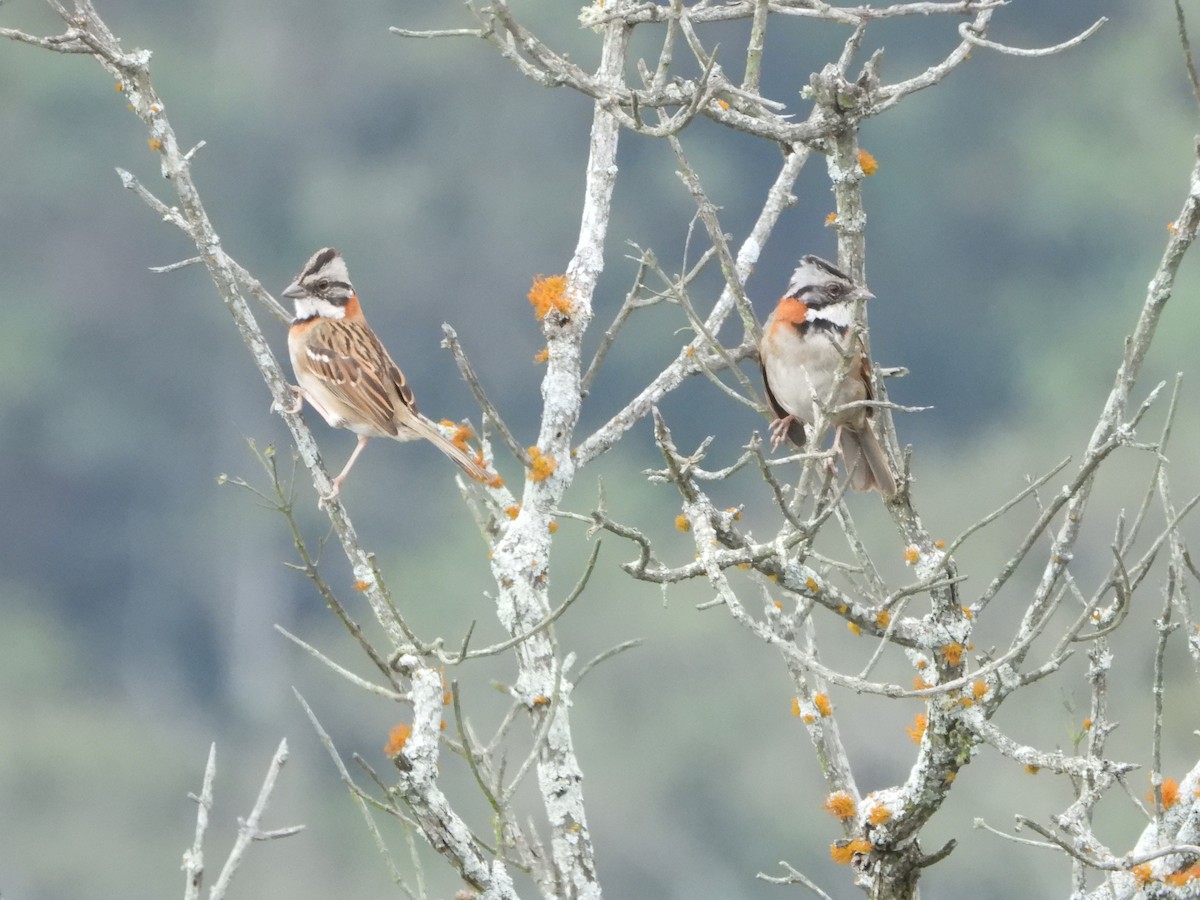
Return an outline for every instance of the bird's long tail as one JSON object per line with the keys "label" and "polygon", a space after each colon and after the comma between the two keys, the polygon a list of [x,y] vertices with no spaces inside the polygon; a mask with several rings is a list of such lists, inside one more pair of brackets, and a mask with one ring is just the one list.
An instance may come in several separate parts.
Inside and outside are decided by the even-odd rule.
{"label": "bird's long tail", "polygon": [[487,471],[477,460],[443,436],[435,424],[419,414],[414,420],[406,424],[430,442],[459,466],[467,476],[478,482],[491,485],[498,480],[498,476]]}
{"label": "bird's long tail", "polygon": [[850,487],[856,491],[879,490],[886,499],[895,495],[897,488],[894,476],[884,450],[868,424],[860,431],[843,430],[840,444],[844,463],[850,476]]}

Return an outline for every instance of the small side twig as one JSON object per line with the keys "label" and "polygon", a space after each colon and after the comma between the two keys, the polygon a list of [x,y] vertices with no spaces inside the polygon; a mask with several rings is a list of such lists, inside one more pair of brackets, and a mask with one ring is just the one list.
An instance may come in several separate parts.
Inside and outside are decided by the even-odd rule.
{"label": "small side twig", "polygon": [[229,887],[230,882],[252,841],[286,837],[298,833],[305,826],[298,826],[266,832],[261,831],[259,824],[275,786],[278,775],[288,758],[287,741],[285,737],[280,743],[270,764],[253,809],[248,817],[241,821],[236,840],[217,879],[209,893],[210,900],[223,900]]}
{"label": "small side twig", "polygon": [[967,42],[976,46],[994,50],[1003,54],[1024,57],[1042,57],[1057,54],[1077,46],[1090,37],[1109,20],[1105,17],[1101,17],[1083,32],[1068,40],[1050,47],[1030,49],[1014,47],[985,39],[974,31],[970,23],[961,23],[958,30],[961,37]]}
{"label": "small side twig", "polygon": [[198,900],[204,870],[203,843],[208,824],[213,802],[213,785],[215,778],[215,766],[216,746],[214,742],[210,747],[200,795],[188,795],[197,802],[197,820],[194,841],[191,849],[184,853],[183,868],[186,874],[185,900]]}
{"label": "small side twig", "polygon": [[447,322],[442,325],[443,335],[443,346],[450,350],[460,371],[471,390],[485,417],[493,423],[501,439],[524,468],[528,468],[532,463],[527,451],[517,440],[487,395],[460,343],[456,331]]}
{"label": "small side twig", "polygon": [[1194,62],[1183,9],[1180,0],[1174,0],[1174,5],[1178,27],[1180,41],[1184,54],[1186,70],[1192,86],[1194,96],[1200,105],[1200,79]]}

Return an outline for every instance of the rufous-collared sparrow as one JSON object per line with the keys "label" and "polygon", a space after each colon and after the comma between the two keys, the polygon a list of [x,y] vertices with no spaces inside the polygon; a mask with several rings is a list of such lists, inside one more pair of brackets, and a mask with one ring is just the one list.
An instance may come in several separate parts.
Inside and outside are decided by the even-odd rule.
{"label": "rufous-collared sparrow", "polygon": [[283,296],[295,301],[295,317],[288,331],[289,354],[297,380],[295,412],[299,408],[305,398],[330,426],[349,429],[358,435],[358,443],[342,471],[333,479],[333,488],[324,500],[337,495],[350,470],[371,437],[386,437],[401,441],[426,438],[474,480],[491,483],[496,477],[439,432],[437,426],[418,412],[411,387],[365,319],[342,256],[333,248],[322,248],[309,259],[294,282],[283,291]]}
{"label": "rufous-collared sparrow", "polygon": [[826,260],[810,255],[802,257],[785,293],[765,324],[759,351],[768,402],[776,420],[771,424],[772,450],[789,438],[797,447],[806,445],[805,425],[814,425],[821,410],[835,428],[834,449],[840,452],[853,490],[877,489],[888,499],[896,493],[896,482],[884,450],[870,426],[873,409],[861,405],[842,410],[845,405],[872,399],[869,358],[853,322],[857,303],[874,296]]}

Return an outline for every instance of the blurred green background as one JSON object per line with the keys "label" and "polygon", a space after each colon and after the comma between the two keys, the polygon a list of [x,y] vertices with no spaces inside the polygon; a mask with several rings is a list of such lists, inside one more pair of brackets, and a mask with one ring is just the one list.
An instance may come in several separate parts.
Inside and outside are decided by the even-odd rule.
{"label": "blurred green background", "polygon": [[[349,689],[272,630],[277,622],[366,675],[359,653],[296,571],[285,523],[218,474],[263,481],[246,439],[287,448],[287,435],[212,286],[196,267],[161,276],[146,271],[194,252],[120,184],[113,167],[128,168],[170,202],[144,129],[95,62],[5,42],[0,51],[0,888],[12,900],[174,896],[209,742],[218,742],[216,805],[207,851],[214,876],[281,735],[293,750],[265,824],[308,824],[302,836],[253,848],[235,883],[236,897],[353,897],[392,894],[387,874],[290,688],[306,695],[340,747],[386,770],[381,746],[403,710]],[[917,501],[930,528],[949,539],[1064,456],[1082,451],[1188,183],[1197,119],[1169,4],[1015,2],[995,15],[991,38],[1026,47],[1060,42],[1106,14],[1111,21],[1081,49],[1028,61],[980,51],[944,84],[863,125],[862,141],[881,164],[866,186],[873,350],[880,364],[910,367],[893,399],[935,408],[898,422],[913,451]],[[343,249],[370,319],[414,385],[423,411],[435,418],[478,416],[440,342],[440,323],[450,321],[519,438],[533,443],[539,406],[538,331],[524,296],[534,274],[562,272],[575,243],[591,106],[582,96],[532,85],[480,41],[401,41],[386,27],[470,27],[460,3],[128,2],[100,7],[125,46],[154,49],[153,77],[182,143],[206,140],[193,172],[226,248],[274,291],[282,288],[316,247]],[[780,660],[717,610],[696,612],[703,586],[660,592],[619,573],[634,551],[606,538],[594,586],[560,623],[559,642],[583,660],[631,636],[646,644],[594,671],[576,694],[573,720],[600,873],[609,897],[710,898],[779,896],[752,876],[786,858],[838,897],[851,892],[826,850],[841,831],[818,808],[824,789]],[[428,636],[497,638],[483,547],[453,487],[453,469],[431,447],[374,443],[344,491],[364,543],[377,552],[410,619]],[[922,882],[926,897],[1063,896],[1068,865],[969,828],[976,815],[1007,829],[1014,811],[1044,819],[1072,799],[1066,781],[1028,775],[984,749],[924,836],[927,852],[954,835],[961,845]],[[654,249],[668,271],[680,271],[692,204],[666,145],[627,132],[592,345],[631,285],[627,239]],[[611,514],[654,535],[668,563],[691,558],[690,540],[672,530],[678,497],[638,474],[658,462],[645,423],[580,479],[567,506],[587,512],[603,474]],[[744,235],[778,166],[778,149],[699,121],[682,140],[735,242]],[[1187,371],[1170,460],[1179,500],[1199,489],[1195,349],[1200,337],[1194,260],[1187,260],[1141,387]],[[1148,763],[1153,622],[1162,600],[1151,587],[1115,642],[1113,756]],[[833,205],[822,160],[812,160],[748,287],[764,316],[801,253],[836,254],[823,220]],[[914,756],[903,730],[920,705],[833,694],[864,791],[903,781]],[[625,334],[587,402],[583,432],[603,422],[679,351],[681,317],[656,307]],[[1088,702],[1079,659],[1002,710],[997,722],[1020,741],[1069,749]],[[798,90],[840,47],[847,29],[778,16],[769,30],[764,91],[806,115]],[[717,434],[709,462],[726,465],[763,421],[698,380],[663,405],[681,448]],[[1102,478],[1075,570],[1086,589],[1106,567],[1116,511],[1138,506],[1151,460],[1126,450]],[[868,28],[863,55],[885,45],[884,80],[908,78],[955,46],[957,18],[884,20]],[[1171,654],[1164,770],[1177,776],[1196,759],[1194,673],[1178,643]],[[964,597],[976,597],[1036,514],[1029,504],[963,549]],[[577,26],[575,4],[516,3],[515,12],[587,68],[596,65],[597,36]],[[484,731],[502,708],[488,681],[513,677],[505,659],[457,671],[469,716]],[[874,553],[898,585],[911,578],[876,498],[851,501]],[[980,623],[977,646],[1005,645],[1037,571],[1036,559]],[[750,477],[714,489],[762,535],[775,524],[766,492]],[[571,589],[589,549],[579,525],[563,521],[552,572],[558,598]],[[1101,836],[1122,853],[1143,825],[1132,803],[1115,796],[1102,807]],[[483,835],[491,831],[466,767],[446,756],[444,787]],[[856,673],[874,648],[822,619],[825,660]],[[13,0],[0,9],[0,24],[46,34],[62,30],[39,0]],[[362,622],[369,617],[332,545],[325,569]],[[736,74],[741,25],[702,32]],[[299,503],[308,539],[316,545],[328,528],[302,478]],[[327,460],[340,467],[354,439],[314,422]],[[456,880],[428,853],[425,870],[434,896],[453,895]],[[907,682],[912,673],[889,657],[878,675]],[[284,355],[284,327],[261,314],[277,353]],[[712,272],[694,294],[701,307],[720,289]],[[637,52],[651,56],[660,34],[645,33]]]}

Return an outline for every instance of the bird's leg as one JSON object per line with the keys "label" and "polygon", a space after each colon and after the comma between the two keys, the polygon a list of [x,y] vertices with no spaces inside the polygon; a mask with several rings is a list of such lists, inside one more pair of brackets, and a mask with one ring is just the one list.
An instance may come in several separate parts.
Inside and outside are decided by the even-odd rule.
{"label": "bird's leg", "polygon": [[366,445],[370,438],[365,435],[359,435],[357,444],[349,459],[340,473],[332,480],[332,487],[329,493],[322,496],[320,506],[324,501],[332,499],[338,495],[341,487],[354,463]]}
{"label": "bird's leg", "polygon": [[771,451],[774,452],[787,439],[789,427],[795,420],[795,416],[790,414],[786,416],[781,417],[772,422],[769,427],[769,431],[771,436]]}

